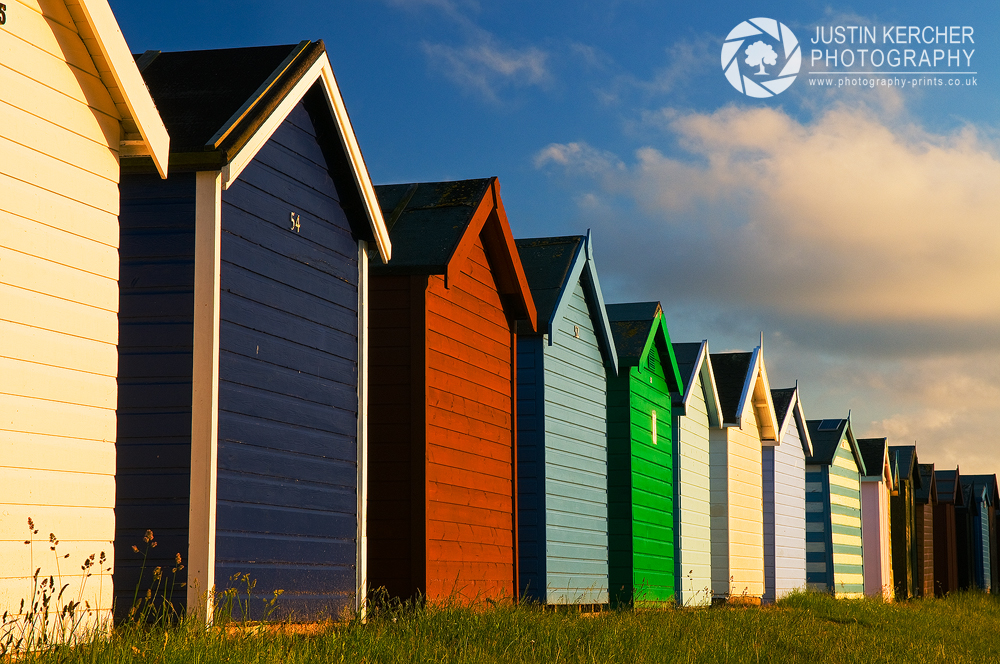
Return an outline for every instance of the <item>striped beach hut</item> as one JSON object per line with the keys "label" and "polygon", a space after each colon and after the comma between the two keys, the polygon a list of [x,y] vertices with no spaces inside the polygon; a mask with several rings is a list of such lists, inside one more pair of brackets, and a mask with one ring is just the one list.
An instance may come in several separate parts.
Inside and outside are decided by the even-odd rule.
{"label": "striped beach hut", "polygon": [[806,459],[807,523],[807,579],[809,589],[833,593],[837,597],[862,597],[864,593],[864,556],[862,531],[861,479],[867,472],[848,418],[844,419],[809,420],[808,425],[814,448],[814,455]]}
{"label": "striped beach hut", "polygon": [[515,242],[536,307],[539,329],[517,335],[518,546],[521,595],[546,604],[608,604],[608,497],[607,374],[616,376],[618,359],[593,257],[592,239],[588,236],[519,239]]}
{"label": "striped beach hut", "polygon": [[712,522],[712,580],[713,602],[759,604],[764,594],[764,539],[762,446],[778,444],[779,429],[761,346],[750,352],[712,353],[711,358],[723,414],[723,427],[710,430],[710,479]]}
{"label": "striped beach hut", "polygon": [[683,393],[683,384],[661,307],[658,302],[607,305],[607,310],[619,359],[619,375],[609,378],[608,396],[609,574],[611,601],[618,605],[653,605],[674,600],[675,590],[673,500],[672,401]]}
{"label": "striped beach hut", "polygon": [[972,566],[971,581],[974,587],[990,592],[994,588],[992,584],[996,566],[995,521],[996,509],[1000,498],[997,494],[997,483],[995,475],[963,475],[961,479],[963,486],[971,492],[969,511],[971,516],[970,543]]}
{"label": "striped beach hut", "polygon": [[914,518],[916,553],[916,585],[920,597],[934,597],[934,521],[933,517],[934,509],[938,501],[934,464],[918,464],[918,469],[921,479],[920,487],[914,491]]}
{"label": "striped beach hut", "polygon": [[369,583],[396,597],[407,598],[419,595],[430,601],[512,598],[517,595],[516,329],[535,331],[536,311],[504,209],[497,178],[464,181],[386,185],[376,188],[393,244],[393,259],[386,265],[373,266],[369,293],[371,360],[369,403]]}
{"label": "striped beach hut", "polygon": [[964,506],[964,494],[961,489],[960,472],[957,466],[955,470],[935,470],[934,474],[937,491],[938,501],[934,508],[934,586],[936,596],[943,596],[960,588],[958,571],[959,567],[958,550],[959,530],[956,511]]}
{"label": "striped beach hut", "polygon": [[778,445],[763,445],[762,454],[764,520],[764,556],[765,590],[763,601],[774,602],[788,593],[806,588],[806,516],[805,493],[805,458],[813,456],[813,449],[797,386],[771,390],[778,427]]}
{"label": "striped beach hut", "polygon": [[[181,553],[187,568],[169,583],[186,581],[188,614],[211,617],[212,590],[243,589],[233,576],[248,573],[261,597],[282,589],[276,615],[337,616],[346,607],[362,607],[365,593],[365,496],[368,245],[380,262],[390,257],[390,244],[375,195],[322,42],[303,42],[296,45],[166,53],[150,50],[137,61],[172,136],[169,179],[160,182],[152,162],[134,159],[121,181],[122,206],[118,488],[116,543],[127,552],[151,528],[159,545],[145,561],[146,580],[152,567],[174,568],[173,555]],[[127,612],[142,570],[143,556],[129,553],[116,578],[119,608]],[[263,610],[262,603],[251,602],[251,618]]]}
{"label": "striped beach hut", "polygon": [[863,529],[865,592],[867,596],[882,596],[884,600],[891,601],[894,595],[892,567],[890,500],[894,489],[892,468],[889,462],[887,438],[866,438],[857,441],[867,473],[861,477],[861,492]]}
{"label": "striped beach hut", "polygon": [[893,573],[896,590],[895,595],[896,599],[903,600],[916,596],[918,592],[918,584],[916,576],[917,562],[915,512],[915,492],[921,487],[921,477],[919,473],[915,446],[889,446],[890,461],[894,469],[896,492],[891,499],[892,543]]}
{"label": "striped beach hut", "polygon": [[[87,620],[106,621],[113,602],[111,571],[117,573],[114,546],[117,375],[120,177],[122,165],[140,156],[154,164],[157,179],[167,174],[169,138],[106,0],[14,0],[0,10],[0,260],[0,548],[4,566],[0,579],[0,611],[13,621],[31,604],[32,574],[41,566],[40,578],[57,573],[49,548],[49,532],[59,537],[58,555],[69,555],[59,579],[70,586],[64,594],[93,608]],[[85,583],[80,563],[91,554],[107,556],[100,570],[104,581]],[[29,518],[39,533],[29,536]]]}
{"label": "striped beach hut", "polygon": [[709,450],[710,430],[722,426],[722,410],[712,369],[708,341],[672,344],[685,389],[683,394],[673,402],[674,476],[675,569],[677,602],[682,606],[708,606],[712,599],[712,579],[710,465]]}

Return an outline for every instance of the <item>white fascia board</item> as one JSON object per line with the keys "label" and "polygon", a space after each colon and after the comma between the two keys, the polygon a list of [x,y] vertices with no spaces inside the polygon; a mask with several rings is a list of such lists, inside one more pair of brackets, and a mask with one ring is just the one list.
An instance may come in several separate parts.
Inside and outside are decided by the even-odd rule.
{"label": "white fascia board", "polygon": [[749,399],[752,403],[752,391],[755,385],[760,356],[760,347],[756,347],[753,352],[745,378],[740,398],[735,416],[738,423],[742,423],[745,406]]}
{"label": "white fascia board", "polygon": [[547,320],[548,345],[553,345],[555,325],[558,320],[565,315],[565,311],[572,297],[573,285],[579,282],[586,261],[585,248],[582,244],[577,249],[570,267],[569,273],[563,283],[561,291],[548,321]]}
{"label": "white fascia board", "polygon": [[798,388],[796,384],[795,397],[795,412],[796,424],[799,429],[800,435],[800,440],[802,444],[804,452],[808,458],[814,455],[814,450],[810,434],[806,422],[807,422],[798,392]]}
{"label": "white fascia board", "polygon": [[609,320],[607,315],[605,302],[596,267],[593,254],[592,235],[589,228],[586,237],[586,266],[593,291],[601,333],[604,338],[610,357],[615,376],[617,376],[620,370],[618,354]]}
{"label": "white fascia board", "polygon": [[162,178],[167,178],[170,139],[168,134],[107,0],[74,0],[80,7],[94,34],[102,56],[107,62],[114,80],[121,92],[133,120],[137,126],[146,148]]}
{"label": "white fascia board", "polygon": [[717,386],[711,362],[709,343],[707,339],[702,341],[701,360],[701,370],[703,387],[706,391],[706,404],[711,426],[720,427],[724,426],[722,409]]}
{"label": "white fascia board", "polygon": [[758,363],[757,369],[757,373],[762,384],[762,390],[764,394],[770,425],[775,433],[774,443],[778,444],[778,426],[768,377],[766,371],[766,366],[763,359],[762,348],[758,347],[757,359]]}
{"label": "white fascia board", "polygon": [[321,81],[327,102],[338,129],[342,144],[350,162],[355,181],[362,198],[368,219],[383,263],[387,263],[391,257],[391,244],[379,203],[338,86],[327,53],[322,53],[318,59],[300,79],[245,145],[223,169],[223,188],[227,189],[239,176],[242,171],[253,159],[316,81]]}
{"label": "white fascia board", "polygon": [[358,453],[357,476],[357,510],[356,596],[355,611],[360,618],[365,619],[367,612],[367,552],[368,438],[368,394],[369,354],[368,333],[369,323],[368,264],[367,243],[363,240],[358,241],[359,286],[358,291],[358,337],[359,341],[358,358],[358,421],[357,444]]}

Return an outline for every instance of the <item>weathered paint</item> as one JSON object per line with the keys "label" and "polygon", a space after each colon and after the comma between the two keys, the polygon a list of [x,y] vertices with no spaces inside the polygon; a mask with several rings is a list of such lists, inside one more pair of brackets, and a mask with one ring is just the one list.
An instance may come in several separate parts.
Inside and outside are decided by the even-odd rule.
{"label": "weathered paint", "polygon": [[608,305],[608,312],[619,354],[619,375],[609,379],[608,398],[610,584],[613,603],[649,605],[673,601],[675,590],[673,504],[673,473],[671,393],[679,394],[683,387],[659,303],[638,304]]}
{"label": "weathered paint", "polygon": [[860,478],[866,471],[848,420],[811,420],[807,423],[815,449],[814,456],[806,460],[807,542],[807,584],[810,589],[832,593],[837,597],[860,597],[864,595],[864,565],[862,531],[861,485]]}
{"label": "weathered paint", "polygon": [[[26,0],[7,3],[5,25],[0,26],[0,240],[0,485],[0,548],[4,572],[0,581],[0,613],[18,616],[33,574],[40,564],[42,577],[58,572],[50,563],[49,532],[59,538],[58,553],[69,557],[60,576],[66,595],[97,610],[88,619],[105,620],[113,599],[116,434],[119,248],[119,156],[136,149],[165,159],[166,133],[144,87],[129,85],[139,76],[108,4],[102,0]],[[102,580],[85,583],[81,564],[88,555],[107,556],[98,573]],[[149,141],[139,134],[137,124],[146,126],[157,140]],[[39,532],[29,535],[28,518]]]}
{"label": "weathered paint", "polygon": [[494,178],[458,182],[384,186],[377,189],[389,222],[395,257],[388,265],[372,269],[370,293],[371,317],[370,449],[369,454],[369,584],[383,588],[392,596],[407,598],[418,593],[430,601],[512,598],[516,596],[515,479],[514,326],[522,319],[534,327],[535,311]]}
{"label": "weathered paint", "polygon": [[892,601],[894,590],[892,571],[890,515],[890,497],[893,487],[893,476],[888,454],[886,438],[857,440],[868,473],[861,478],[864,557],[864,586],[866,596],[881,596],[885,601]]}
{"label": "weathered paint", "polygon": [[699,343],[674,343],[673,347],[685,384],[684,398],[674,404],[674,428],[675,500],[674,507],[675,539],[675,566],[677,601],[681,606],[703,606],[711,603],[711,537],[709,448],[710,428],[721,426],[721,413],[707,340]]}
{"label": "weathered paint", "polygon": [[[607,371],[614,373],[617,360],[587,237],[517,240],[517,245],[542,321],[537,335],[518,334],[518,522],[520,583],[523,595],[548,604],[604,604],[608,602]],[[542,308],[542,301],[550,302],[557,286],[559,293],[550,310]],[[552,267],[564,268],[559,275],[551,275]]]}
{"label": "weathered paint", "polygon": [[764,521],[764,558],[765,586],[764,601],[773,602],[794,591],[804,589],[806,585],[805,516],[805,458],[812,450],[797,387],[783,390],[772,390],[773,401],[778,412],[779,445],[762,447],[762,466]]}

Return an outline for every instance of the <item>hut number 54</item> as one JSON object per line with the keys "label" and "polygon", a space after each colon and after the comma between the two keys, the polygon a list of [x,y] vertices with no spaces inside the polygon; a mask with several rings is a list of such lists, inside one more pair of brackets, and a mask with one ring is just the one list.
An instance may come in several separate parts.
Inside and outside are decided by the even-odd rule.
{"label": "hut number 54", "polygon": [[290,215],[290,219],[291,225],[289,229],[299,234],[301,226],[301,222],[300,215],[296,213],[292,212]]}
{"label": "hut number 54", "polygon": [[1,3],[0,4],[0,25],[5,25],[6,21],[6,5]]}

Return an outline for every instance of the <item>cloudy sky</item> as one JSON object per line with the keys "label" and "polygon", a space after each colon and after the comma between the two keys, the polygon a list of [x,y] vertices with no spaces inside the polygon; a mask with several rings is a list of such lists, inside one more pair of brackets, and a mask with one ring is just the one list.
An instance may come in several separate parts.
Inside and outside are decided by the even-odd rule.
{"label": "cloudy sky", "polygon": [[[920,461],[970,472],[1000,472],[1000,444],[993,438],[1000,409],[1000,32],[1000,9],[994,1],[924,2],[731,2],[455,0],[134,2],[111,0],[126,38],[134,51],[212,48],[325,40],[374,182],[383,183],[498,176],[515,237],[592,232],[607,301],[661,300],[675,341],[708,339],[714,351],[753,348],[763,332],[766,363],[775,388],[799,382],[809,418],[851,417],[860,436],[888,436],[895,445],[917,442]],[[747,97],[728,83],[720,54],[731,30],[755,16],[777,19],[796,35],[802,59],[799,74],[787,91],[766,99]],[[788,64],[790,40],[762,29],[738,48],[763,40],[775,51],[769,77]],[[817,32],[843,26],[844,44],[812,44]],[[971,41],[950,43],[949,26],[972,28]],[[892,49],[913,51],[914,59],[891,67]],[[880,67],[858,61],[878,49],[888,56]],[[756,82],[757,65],[738,64],[742,76]],[[862,25],[876,33],[876,44],[859,42]],[[892,79],[908,85],[852,85]],[[856,64],[845,68],[843,51],[850,50]],[[919,62],[924,50],[939,64]]]}

